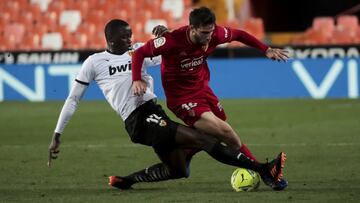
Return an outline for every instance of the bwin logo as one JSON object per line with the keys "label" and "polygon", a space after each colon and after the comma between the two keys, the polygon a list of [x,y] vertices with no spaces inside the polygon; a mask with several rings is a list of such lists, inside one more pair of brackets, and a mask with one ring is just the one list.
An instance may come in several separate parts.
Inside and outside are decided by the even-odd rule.
{"label": "bwin logo", "polygon": [[129,62],[128,64],[124,64],[119,66],[109,66],[109,74],[112,75],[116,73],[117,72],[122,72],[131,71],[131,63]]}

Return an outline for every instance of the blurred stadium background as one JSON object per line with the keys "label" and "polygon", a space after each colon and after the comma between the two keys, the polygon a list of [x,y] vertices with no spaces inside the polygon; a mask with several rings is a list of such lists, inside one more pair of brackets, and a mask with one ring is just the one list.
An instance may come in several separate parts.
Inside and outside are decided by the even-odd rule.
{"label": "blurred stadium background", "polygon": [[[187,24],[188,14],[193,7],[203,5],[210,7],[215,11],[219,25],[229,26],[246,30],[261,39],[273,45],[333,45],[360,44],[360,30],[358,21],[360,6],[358,0],[351,0],[343,1],[339,0],[297,1],[291,2],[284,0],[263,1],[258,0],[178,0],[71,0],[14,0],[0,2],[0,51],[68,50],[77,50],[102,49],[106,46],[102,32],[105,23],[110,19],[115,18],[124,19],[132,25],[134,36],[134,42],[144,42],[151,37],[151,31],[154,25],[161,24],[165,25],[172,29]],[[230,47],[239,47],[238,43],[226,45]]]}
{"label": "blurred stadium background", "polygon": [[[360,0],[354,0],[171,0],[0,0],[0,202],[181,202],[341,202],[357,202],[360,198],[360,176],[358,172],[360,156],[360,102],[359,98],[360,32],[359,22],[360,12]],[[218,24],[246,30],[269,45],[288,49],[292,58],[286,63],[279,63],[266,59],[258,51],[237,43],[226,44],[217,48],[208,61],[211,68],[211,85],[216,93],[220,97],[227,112],[229,122],[261,161],[283,149],[289,154],[284,176],[291,182],[289,188],[285,192],[277,193],[262,185],[259,192],[242,194],[232,192],[230,185],[230,176],[234,168],[217,163],[202,153],[194,158],[191,179],[138,185],[134,191],[120,192],[107,188],[107,175],[123,175],[158,161],[151,149],[131,143],[120,120],[105,102],[100,91],[92,84],[65,133],[59,158],[51,170],[46,167],[48,145],[64,100],[82,63],[88,56],[105,48],[103,29],[106,22],[113,18],[120,18],[129,22],[133,30],[133,42],[143,42],[151,38],[151,29],[158,24],[166,25],[171,29],[188,24],[188,13],[196,6],[208,6],[214,10],[218,20]],[[164,99],[158,68],[148,69],[155,79],[155,92],[160,98]]]}

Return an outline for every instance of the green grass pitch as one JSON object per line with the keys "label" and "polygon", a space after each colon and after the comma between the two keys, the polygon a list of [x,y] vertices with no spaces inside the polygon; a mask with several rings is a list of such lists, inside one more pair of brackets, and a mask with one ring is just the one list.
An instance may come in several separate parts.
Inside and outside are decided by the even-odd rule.
{"label": "green grass pitch", "polygon": [[287,154],[284,176],[289,182],[289,186],[285,191],[279,192],[273,191],[262,183],[257,192],[234,192],[230,185],[230,177],[235,167],[224,165],[212,159],[206,153],[202,152],[195,156],[192,162],[190,178],[156,183],[142,183],[134,186],[135,190],[121,191],[109,187],[107,183],[109,175],[124,175],[159,162],[151,148],[131,143],[120,118],[105,102],[81,102],[77,111],[67,127],[61,141],[60,155],[51,168],[47,167],[47,149],[63,102],[30,103],[26,102],[0,102],[0,202],[268,202],[360,202],[360,100],[223,100],[223,105],[227,113],[229,122],[259,160],[264,161],[267,157],[272,158],[283,149]]}

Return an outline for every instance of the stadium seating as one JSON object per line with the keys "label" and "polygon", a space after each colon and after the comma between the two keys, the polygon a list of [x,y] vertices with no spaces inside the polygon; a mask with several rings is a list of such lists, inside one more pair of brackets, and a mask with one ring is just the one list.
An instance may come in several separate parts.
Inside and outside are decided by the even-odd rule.
{"label": "stadium seating", "polygon": [[347,15],[337,17],[336,24],[334,17],[316,17],[313,21],[312,27],[311,27],[305,32],[297,36],[292,39],[292,44],[301,45],[330,45],[334,44],[339,45],[356,44],[360,44],[360,28],[357,16]]}
{"label": "stadium seating", "polygon": [[[11,50],[33,50],[57,48],[74,49],[104,49],[106,46],[103,35],[104,24],[113,18],[119,18],[128,21],[131,25],[134,33],[133,42],[143,42],[151,37],[151,31],[153,26],[159,24],[163,24],[167,26],[171,29],[188,24],[188,15],[192,9],[192,0],[186,0],[72,0],[12,0],[10,1],[0,1],[0,39],[5,42],[0,46],[0,51]],[[301,34],[297,34],[292,38],[287,35],[286,40],[294,44],[310,45],[321,44],[339,44],[360,43],[360,27],[356,16],[339,16],[336,20],[332,17],[319,17],[314,19],[313,24],[307,31]],[[263,20],[259,18],[248,18],[240,23],[237,18],[226,21],[223,25],[243,29],[254,35],[261,40],[270,39],[278,39],[275,37],[267,38],[264,28]],[[49,37],[47,33],[59,33],[62,39],[60,47],[58,41],[51,42],[44,39]],[[43,47],[41,42],[45,42],[57,44],[56,45]],[[233,47],[241,46],[241,43],[232,43],[227,46]]]}

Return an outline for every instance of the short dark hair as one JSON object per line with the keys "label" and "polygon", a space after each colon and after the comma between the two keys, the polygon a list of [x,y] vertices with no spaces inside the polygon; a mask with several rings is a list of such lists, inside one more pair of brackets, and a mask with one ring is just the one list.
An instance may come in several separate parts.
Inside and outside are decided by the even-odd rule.
{"label": "short dark hair", "polygon": [[122,20],[118,19],[111,19],[106,25],[104,31],[106,40],[108,41],[109,40],[117,33],[119,28],[124,28],[130,25],[126,22]]}
{"label": "short dark hair", "polygon": [[202,7],[192,10],[189,16],[189,24],[195,27],[206,26],[211,24],[215,24],[216,20],[215,14],[208,8],[206,7]]}

